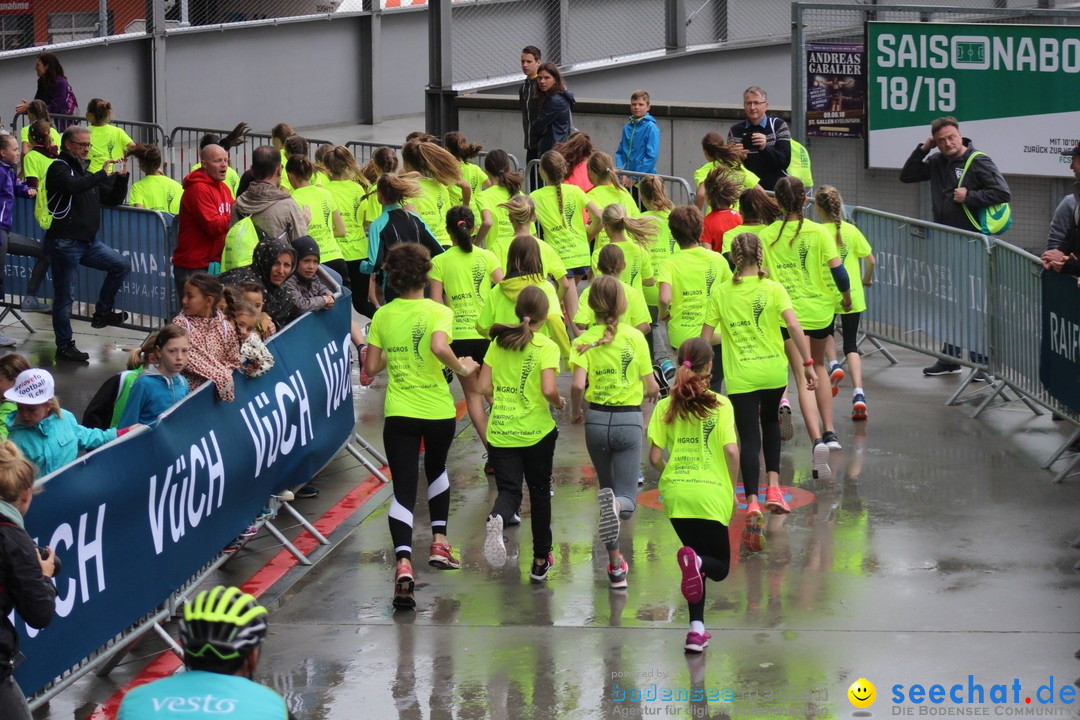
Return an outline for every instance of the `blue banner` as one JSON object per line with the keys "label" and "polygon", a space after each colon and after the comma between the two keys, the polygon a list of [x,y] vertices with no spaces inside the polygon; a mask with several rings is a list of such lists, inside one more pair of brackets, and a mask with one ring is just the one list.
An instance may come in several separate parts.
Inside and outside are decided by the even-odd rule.
{"label": "blue banner", "polygon": [[1077,286],[1077,277],[1044,270],[1042,274],[1042,342],[1040,354],[1040,380],[1051,396],[1063,403],[1074,412],[1080,410],[1080,291]]}
{"label": "blue banner", "polygon": [[22,688],[29,696],[153,611],[222,552],[223,547],[247,527],[276,491],[304,483],[329,462],[349,439],[355,426],[351,381],[350,300],[347,293],[331,309],[302,316],[268,343],[276,361],[274,369],[257,379],[247,379],[236,373],[236,401],[219,403],[209,383],[170,410],[155,429],[130,434],[87,455],[44,480],[44,492],[35,497],[26,519],[28,531],[39,545],[51,545],[63,562],[63,572],[55,579],[58,591],[56,614],[50,627],[37,633],[16,618],[27,660],[15,673]]}

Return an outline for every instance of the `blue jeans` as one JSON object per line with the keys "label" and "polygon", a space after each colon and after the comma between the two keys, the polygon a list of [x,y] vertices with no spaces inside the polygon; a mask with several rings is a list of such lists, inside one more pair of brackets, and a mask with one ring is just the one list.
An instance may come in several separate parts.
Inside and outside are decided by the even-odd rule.
{"label": "blue jeans", "polygon": [[105,314],[113,309],[116,296],[130,270],[130,265],[117,251],[95,239],[90,242],[84,242],[67,239],[47,239],[45,241],[45,254],[51,260],[54,291],[54,302],[52,320],[56,344],[60,348],[73,344],[70,320],[77,266],[82,265],[106,272],[106,277],[101,287],[94,314]]}

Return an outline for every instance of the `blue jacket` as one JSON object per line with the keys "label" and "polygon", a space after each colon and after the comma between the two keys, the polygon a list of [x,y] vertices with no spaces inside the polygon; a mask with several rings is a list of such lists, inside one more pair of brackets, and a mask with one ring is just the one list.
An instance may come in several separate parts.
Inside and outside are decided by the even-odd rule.
{"label": "blue jacket", "polygon": [[156,366],[150,364],[146,369],[135,381],[129,393],[126,404],[120,418],[119,427],[128,427],[137,423],[153,427],[158,423],[161,414],[185,397],[189,391],[189,381],[182,375],[171,378],[162,375]]}
{"label": "blue jacket", "polygon": [[28,186],[17,180],[17,168],[4,161],[0,160],[0,229],[7,231],[11,229],[13,222],[14,199],[16,195],[23,197],[28,197]]}
{"label": "blue jacket", "polygon": [[61,409],[59,418],[54,414],[50,414],[35,426],[27,426],[18,422],[18,414],[14,413],[8,418],[9,438],[38,469],[38,477],[49,474],[74,461],[80,450],[94,449],[116,438],[118,434],[116,429],[102,430],[87,428],[78,424],[71,412]]}
{"label": "blue jacket", "polygon": [[572,115],[572,109],[576,102],[573,94],[567,90],[554,93],[545,100],[541,106],[538,114],[532,122],[532,137],[537,143],[537,153],[541,155],[551,149],[556,144],[567,140],[573,130]]}
{"label": "blue jacket", "polygon": [[651,114],[646,113],[639,121],[631,117],[624,126],[621,139],[615,155],[616,168],[633,172],[656,173],[656,163],[660,147],[660,130]]}

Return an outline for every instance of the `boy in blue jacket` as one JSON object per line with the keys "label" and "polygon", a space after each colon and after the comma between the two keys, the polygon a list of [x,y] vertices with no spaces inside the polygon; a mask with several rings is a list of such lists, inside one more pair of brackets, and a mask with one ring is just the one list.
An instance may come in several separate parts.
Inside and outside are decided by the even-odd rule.
{"label": "boy in blue jacket", "polygon": [[[16,195],[23,197],[36,197],[36,191],[18,180],[17,171],[21,152],[18,140],[14,135],[4,134],[0,136],[0,298],[4,297],[3,271],[9,242],[8,238],[13,222],[14,199]],[[16,345],[16,341],[0,332],[0,347],[11,347]]]}
{"label": "boy in blue jacket", "polygon": [[[656,164],[660,147],[660,129],[650,112],[651,107],[649,93],[643,90],[637,90],[632,94],[630,102],[631,116],[624,126],[620,142],[615,154],[616,169],[649,174],[656,174]],[[636,184],[633,178],[624,178],[623,182],[629,188]]]}

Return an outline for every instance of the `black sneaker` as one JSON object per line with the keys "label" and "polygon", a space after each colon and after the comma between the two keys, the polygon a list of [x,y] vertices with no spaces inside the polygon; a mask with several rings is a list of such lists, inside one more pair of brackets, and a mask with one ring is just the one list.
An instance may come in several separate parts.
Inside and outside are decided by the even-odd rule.
{"label": "black sneaker", "polygon": [[555,563],[553,554],[549,553],[546,559],[534,558],[530,574],[530,578],[532,582],[539,583],[545,582],[548,578],[549,572]]}
{"label": "black sneaker", "polygon": [[307,499],[317,497],[320,493],[320,489],[309,482],[294,492],[294,496],[299,499]]}
{"label": "black sneaker", "polygon": [[106,311],[104,312],[95,312],[91,319],[91,327],[99,329],[109,326],[119,326],[128,319],[128,313],[121,311]]}
{"label": "black sneaker", "polygon": [[76,362],[87,362],[89,359],[89,354],[78,350],[74,343],[63,347],[58,347],[55,353],[55,359],[60,360]]}
{"label": "black sneaker", "polygon": [[939,359],[931,366],[922,369],[925,376],[934,376],[961,372],[961,366],[958,364],[944,361]]}

